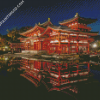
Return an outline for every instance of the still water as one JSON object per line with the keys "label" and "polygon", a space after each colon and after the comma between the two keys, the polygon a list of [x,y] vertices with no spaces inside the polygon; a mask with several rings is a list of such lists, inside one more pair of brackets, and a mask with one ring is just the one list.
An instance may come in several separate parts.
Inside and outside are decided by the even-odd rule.
{"label": "still water", "polygon": [[34,99],[35,100],[44,100],[42,99],[49,100],[47,99],[52,100],[50,99],[57,100],[65,99],[72,100],[98,100],[100,99],[99,94],[100,96],[100,66],[98,60],[97,62],[91,61],[81,61],[77,60],[71,61],[59,61],[41,60],[33,58],[27,58],[21,57],[23,58],[18,57],[14,57],[1,55],[0,58],[0,96],[1,100],[26,100],[26,99],[30,100]]}

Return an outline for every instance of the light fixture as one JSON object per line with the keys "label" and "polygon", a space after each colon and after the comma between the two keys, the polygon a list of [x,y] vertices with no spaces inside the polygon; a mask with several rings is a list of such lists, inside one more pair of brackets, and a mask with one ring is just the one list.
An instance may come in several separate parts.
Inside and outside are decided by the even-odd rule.
{"label": "light fixture", "polygon": [[5,48],[8,48],[8,46],[5,46]]}
{"label": "light fixture", "polygon": [[93,44],[93,48],[96,48],[97,46],[97,44]]}

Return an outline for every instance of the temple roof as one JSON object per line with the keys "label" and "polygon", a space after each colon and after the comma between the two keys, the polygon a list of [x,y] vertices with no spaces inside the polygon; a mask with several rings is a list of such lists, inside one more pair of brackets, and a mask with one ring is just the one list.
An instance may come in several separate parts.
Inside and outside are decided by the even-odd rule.
{"label": "temple roof", "polygon": [[45,31],[44,31],[40,37],[42,37],[44,34],[47,35],[46,32],[49,34],[51,33],[48,31],[57,30],[60,32],[63,32],[68,33],[66,32],[71,33],[77,33],[84,34],[85,36],[85,34],[89,35],[93,35],[94,36],[98,34],[98,32],[94,32],[90,31],[87,32],[74,30],[65,26],[48,26]]}
{"label": "temple roof", "polygon": [[80,23],[86,24],[90,24],[96,22],[97,20],[98,19],[94,19],[88,18],[80,17],[78,13],[76,13],[76,14],[73,18],[59,22],[60,25],[69,24],[67,23],[72,23],[74,21],[78,21]]}
{"label": "temple roof", "polygon": [[20,33],[20,35],[23,35],[28,34],[36,30],[38,28],[43,29],[45,28],[38,26],[40,25],[35,24],[35,25],[32,29],[25,31],[27,32]]}
{"label": "temple roof", "polygon": [[20,35],[22,35],[30,32],[34,30],[34,26],[33,28],[24,32],[20,33]]}
{"label": "temple roof", "polygon": [[41,25],[39,21],[38,26],[45,28],[48,26],[53,26],[52,21],[51,23],[50,18],[47,19],[49,20],[43,23]]}
{"label": "temple roof", "polygon": [[20,35],[24,35],[32,32],[37,28],[38,28],[42,29],[40,28],[44,29],[48,27],[46,26],[53,26],[53,25],[50,20],[50,18],[47,19],[49,20],[41,24],[40,25],[40,21],[37,25],[36,23],[35,25],[32,29],[25,31],[27,32],[20,33]]}
{"label": "temple roof", "polygon": [[56,29],[64,30],[69,31],[75,31],[73,30],[72,29],[65,26],[50,26],[51,28]]}
{"label": "temple roof", "polygon": [[50,26],[51,28],[56,29],[62,30],[65,31],[63,30],[73,32],[77,32],[90,33],[97,33],[99,32],[95,32],[89,31],[87,32],[74,30],[65,26]]}

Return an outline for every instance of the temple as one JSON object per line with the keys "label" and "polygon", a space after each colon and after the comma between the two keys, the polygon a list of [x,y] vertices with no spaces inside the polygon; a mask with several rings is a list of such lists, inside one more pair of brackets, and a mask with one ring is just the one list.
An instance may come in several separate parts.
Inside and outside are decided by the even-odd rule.
{"label": "temple", "polygon": [[21,51],[24,52],[32,52],[45,51],[49,54],[55,53],[56,54],[65,54],[80,53],[89,53],[89,44],[95,40],[90,36],[94,36],[98,35],[98,32],[93,32],[91,31],[91,27],[86,26],[97,21],[97,19],[93,19],[89,18],[80,17],[78,13],[76,13],[76,14],[73,18],[59,22],[60,25],[58,26],[53,25],[49,17],[47,21],[41,24],[40,23],[40,22],[37,24],[31,29],[25,32],[19,34],[21,35],[27,37],[25,38],[20,37],[19,39],[21,43],[22,41]]}

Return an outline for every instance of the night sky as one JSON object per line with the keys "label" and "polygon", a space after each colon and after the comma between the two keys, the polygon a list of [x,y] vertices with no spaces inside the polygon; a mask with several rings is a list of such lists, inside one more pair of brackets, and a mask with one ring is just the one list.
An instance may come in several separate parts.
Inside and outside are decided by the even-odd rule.
{"label": "night sky", "polygon": [[[34,28],[35,23],[39,23],[38,22],[42,23],[48,20],[49,17],[54,25],[59,25],[58,22],[61,21],[74,17],[77,11],[81,17],[92,18],[96,19],[97,17],[98,21],[97,22],[87,26],[93,27],[92,28],[92,31],[95,31],[100,33],[100,0],[23,0],[25,2],[7,19],[0,27],[0,33],[3,35],[7,34],[7,31],[5,30],[9,29],[10,30],[14,28],[20,28],[26,26],[33,26]],[[22,0],[0,0],[0,21],[2,21],[13,9],[15,7],[19,4]]]}

